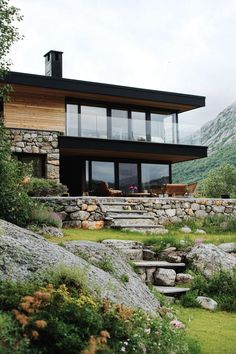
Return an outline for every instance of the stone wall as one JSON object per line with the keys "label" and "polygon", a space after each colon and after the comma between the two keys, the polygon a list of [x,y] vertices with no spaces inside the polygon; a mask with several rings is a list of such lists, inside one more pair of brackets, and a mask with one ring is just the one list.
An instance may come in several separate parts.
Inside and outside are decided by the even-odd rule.
{"label": "stone wall", "polygon": [[236,216],[236,199],[211,199],[189,198],[130,198],[82,197],[62,197],[52,198],[38,198],[53,207],[55,211],[60,212],[63,222],[64,227],[71,227],[97,229],[104,227],[105,223],[105,210],[102,204],[108,202],[129,203],[136,204],[129,207],[136,210],[147,210],[151,216],[155,217],[157,224],[162,225],[169,223],[176,223],[192,217],[200,218],[210,215],[232,215]]}
{"label": "stone wall", "polygon": [[40,154],[45,155],[46,159],[46,164],[45,168],[46,172],[46,178],[55,180],[59,181],[59,159],[58,138],[59,132],[45,131],[36,130],[16,129],[9,129],[9,133],[11,141],[11,146],[12,152],[18,153],[33,154]]}

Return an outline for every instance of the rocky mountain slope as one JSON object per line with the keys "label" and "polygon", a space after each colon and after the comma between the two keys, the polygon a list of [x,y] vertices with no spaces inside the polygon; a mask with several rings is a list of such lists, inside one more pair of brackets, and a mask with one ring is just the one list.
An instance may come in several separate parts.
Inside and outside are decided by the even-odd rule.
{"label": "rocky mountain slope", "polygon": [[203,159],[187,162],[177,164],[173,166],[173,181],[177,183],[181,182],[184,183],[201,180],[206,177],[208,171],[221,165],[224,163],[228,163],[236,165],[236,101],[233,104],[227,107],[214,119],[205,124],[197,134],[201,134],[201,144],[208,146],[208,157]]}

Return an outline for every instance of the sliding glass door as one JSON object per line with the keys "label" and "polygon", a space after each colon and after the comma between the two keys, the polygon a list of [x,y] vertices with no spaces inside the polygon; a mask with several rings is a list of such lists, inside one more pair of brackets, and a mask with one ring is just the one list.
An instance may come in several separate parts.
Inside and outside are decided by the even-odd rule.
{"label": "sliding glass door", "polygon": [[136,163],[119,163],[119,190],[120,188],[123,192],[127,193],[131,191],[130,186],[137,187],[138,190],[138,164]]}

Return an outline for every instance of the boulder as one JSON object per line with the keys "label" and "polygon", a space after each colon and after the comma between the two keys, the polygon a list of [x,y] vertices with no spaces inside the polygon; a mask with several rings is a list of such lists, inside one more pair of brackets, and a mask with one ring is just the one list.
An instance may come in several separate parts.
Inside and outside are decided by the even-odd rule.
{"label": "boulder", "polygon": [[176,276],[176,282],[179,284],[186,284],[186,283],[188,284],[192,282],[193,278],[194,277],[189,274],[185,273],[178,273]]}
{"label": "boulder", "polygon": [[202,308],[213,311],[217,309],[218,303],[214,300],[208,297],[200,296],[199,295],[196,299],[196,301],[200,304]]}
{"label": "boulder", "polygon": [[196,229],[195,233],[198,234],[206,234],[206,231],[202,229]]}
{"label": "boulder", "polygon": [[181,263],[182,259],[181,256],[180,256],[175,252],[171,252],[173,253],[169,253],[166,257],[166,260],[171,263]]}
{"label": "boulder", "polygon": [[200,244],[192,248],[190,252],[186,255],[186,259],[191,262],[194,267],[201,272],[207,277],[212,277],[213,273],[222,270],[231,270],[236,268],[236,257],[232,255],[227,253],[220,248],[212,244]]}
{"label": "boulder", "polygon": [[230,253],[234,253],[236,250],[236,242],[232,242],[228,243],[223,243],[217,246],[219,247],[219,248],[225,252]]}
{"label": "boulder", "polygon": [[125,240],[107,239],[102,241],[102,244],[107,245],[107,246],[119,249],[125,249],[123,248],[130,249],[142,249],[143,247],[143,243],[139,242],[140,241]]}
{"label": "boulder", "polygon": [[172,269],[158,268],[156,272],[153,274],[154,278],[154,282],[156,285],[169,286],[174,286],[175,284],[176,272]]}
{"label": "boulder", "polygon": [[186,226],[182,227],[180,230],[180,232],[187,233],[191,233],[192,232],[191,228],[190,228]]}
{"label": "boulder", "polygon": [[60,238],[64,237],[63,231],[59,228],[51,226],[43,225],[41,229],[39,229],[38,233],[44,235],[51,237],[56,237]]}
{"label": "boulder", "polygon": [[145,249],[147,248],[143,249],[143,260],[153,260],[151,259],[155,258],[155,252],[149,249]]}
{"label": "boulder", "polygon": [[[142,283],[140,278],[126,262],[124,258],[108,247],[98,243],[87,243],[83,248],[83,252],[90,249],[90,255],[84,259],[76,255],[78,249],[82,248],[79,244],[66,245],[66,249],[57,245],[49,242],[41,236],[36,234],[31,231],[24,229],[2,220],[0,220],[0,279],[24,280],[39,276],[44,271],[51,270],[55,267],[64,266],[68,267],[77,268],[85,274],[86,284],[89,289],[99,294],[101,298],[108,297],[112,301],[116,303],[123,303],[127,306],[134,307],[139,307],[149,312],[154,313],[159,307],[159,303],[155,298],[146,285]],[[112,257],[112,261],[114,273],[107,272],[93,265],[88,262],[90,256],[96,259],[96,253],[101,259],[108,255]],[[128,283],[123,283],[120,277],[123,274],[127,274],[129,279]]]}

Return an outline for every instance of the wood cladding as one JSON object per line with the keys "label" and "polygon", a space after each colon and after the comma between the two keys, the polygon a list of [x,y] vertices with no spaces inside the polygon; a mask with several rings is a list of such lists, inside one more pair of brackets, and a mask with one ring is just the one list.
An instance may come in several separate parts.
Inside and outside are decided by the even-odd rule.
{"label": "wood cladding", "polygon": [[18,85],[14,85],[12,94],[11,94],[9,102],[5,103],[4,107],[5,127],[41,130],[57,131],[64,132],[65,128],[65,100],[63,95],[57,96],[53,90],[46,92],[40,91],[36,88]]}

